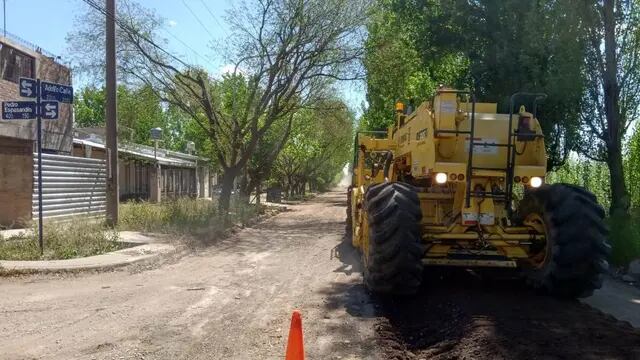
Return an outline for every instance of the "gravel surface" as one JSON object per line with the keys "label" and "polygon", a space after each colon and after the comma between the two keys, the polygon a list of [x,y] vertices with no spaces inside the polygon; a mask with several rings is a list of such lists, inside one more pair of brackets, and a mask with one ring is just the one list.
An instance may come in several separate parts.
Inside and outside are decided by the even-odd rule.
{"label": "gravel surface", "polygon": [[369,296],[362,286],[358,255],[344,238],[345,195],[342,191],[324,194],[305,204],[289,206],[289,210],[201,251],[152,266],[132,267],[111,273],[0,278],[0,359],[282,359],[292,310],[298,308],[302,313],[307,359],[640,359],[640,332],[577,301],[563,301],[533,293],[517,281],[484,276],[465,271],[427,270],[427,279],[418,296],[392,299]]}
{"label": "gravel surface", "polygon": [[344,191],[325,194],[306,204],[287,206],[291,209],[206,249],[153,269],[137,268],[102,274],[0,278],[0,359],[282,359],[292,310],[301,309],[306,348],[308,359],[376,359],[373,307],[361,285],[360,274],[352,267],[358,260],[342,253],[340,245],[344,234]]}
{"label": "gravel surface", "polygon": [[440,270],[428,270],[426,282],[417,296],[404,299],[378,299],[384,316],[376,326],[384,357],[390,359],[608,359],[640,359],[640,331],[627,324],[575,300],[560,300],[536,293],[524,287],[523,282],[512,279],[498,279],[494,276],[483,276],[463,270],[455,271],[450,269],[445,272]]}

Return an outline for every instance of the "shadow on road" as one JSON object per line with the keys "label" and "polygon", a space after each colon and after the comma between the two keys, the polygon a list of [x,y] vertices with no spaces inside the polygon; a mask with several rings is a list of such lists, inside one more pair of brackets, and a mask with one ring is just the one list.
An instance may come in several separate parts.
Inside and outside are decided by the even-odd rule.
{"label": "shadow on road", "polygon": [[[328,310],[342,308],[353,317],[378,319],[376,327],[377,342],[385,358],[398,359],[640,359],[640,332],[626,323],[618,321],[574,300],[562,300],[532,291],[511,273],[480,273],[457,269],[442,269],[430,268],[425,271],[425,280],[418,294],[407,297],[386,297],[370,295],[362,285],[361,279],[347,284],[333,284],[322,290],[327,299],[325,306]],[[342,264],[334,271],[348,274],[361,271],[359,253],[351,247],[349,239],[344,238],[332,251],[332,255],[341,260]]]}
{"label": "shadow on road", "polygon": [[514,279],[496,279],[492,277],[484,277],[458,269],[446,269],[426,275],[425,284],[417,295],[405,298],[380,298],[381,312],[385,318],[381,323],[378,332],[387,354],[403,359],[422,358],[439,359],[462,358],[493,359],[630,359],[640,358],[640,333],[627,324],[621,323],[573,300],[562,300],[535,293],[524,286],[522,282]]}
{"label": "shadow on road", "polygon": [[331,250],[331,258],[336,258],[340,260],[342,264],[333,271],[336,272],[340,272],[349,275],[355,272],[358,273],[362,273],[362,266],[361,257],[359,251],[352,246],[350,238],[346,234],[342,237],[342,241]]}

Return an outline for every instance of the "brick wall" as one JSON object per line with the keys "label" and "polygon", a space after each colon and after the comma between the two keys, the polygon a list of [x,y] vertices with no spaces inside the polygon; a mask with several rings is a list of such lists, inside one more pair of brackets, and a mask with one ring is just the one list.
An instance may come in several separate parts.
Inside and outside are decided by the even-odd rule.
{"label": "brick wall", "polygon": [[0,226],[5,227],[18,227],[31,219],[33,183],[33,159],[32,152],[33,142],[30,140],[0,137]]}
{"label": "brick wall", "polygon": [[90,151],[90,156],[87,156],[87,146],[82,145],[78,144],[74,144],[71,156],[84,157],[89,157],[95,159],[106,160],[106,153],[104,149],[92,147]]}

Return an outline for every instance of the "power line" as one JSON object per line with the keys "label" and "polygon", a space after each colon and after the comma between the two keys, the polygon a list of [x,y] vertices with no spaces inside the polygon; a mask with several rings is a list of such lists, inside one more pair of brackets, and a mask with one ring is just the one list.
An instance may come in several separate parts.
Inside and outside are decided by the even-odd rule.
{"label": "power line", "polygon": [[[185,62],[170,52],[166,50],[149,38],[127,24],[113,14],[107,12],[107,10],[103,8],[92,0],[81,0],[93,8],[109,18],[115,21],[119,28],[126,32],[130,35],[134,35],[140,38],[158,50],[164,53],[180,63],[186,67],[191,67],[191,65]],[[178,39],[181,42],[186,46],[191,49],[194,53],[207,61],[204,57],[180,40]]]}
{"label": "power line", "polygon": [[199,53],[185,42],[174,34],[170,32],[170,31],[166,29],[161,27],[161,31],[162,30],[167,34],[183,45],[185,47],[190,50],[201,59],[205,61],[206,62],[211,61]]}
{"label": "power line", "polygon": [[210,9],[204,0],[199,0],[213,19],[218,25],[223,32],[227,32],[224,29],[224,28],[217,18]]}
{"label": "power line", "polygon": [[189,6],[186,2],[185,0],[181,0],[184,5],[193,16],[196,20],[201,26],[210,36],[212,39],[213,40],[215,39],[215,35],[214,37],[211,32],[208,29],[198,17],[196,14]]}

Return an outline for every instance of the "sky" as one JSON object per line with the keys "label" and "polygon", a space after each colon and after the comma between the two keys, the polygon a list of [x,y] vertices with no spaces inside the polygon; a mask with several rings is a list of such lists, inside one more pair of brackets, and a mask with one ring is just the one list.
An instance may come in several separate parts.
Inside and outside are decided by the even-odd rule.
{"label": "sky", "polygon": [[[227,65],[216,48],[228,38],[230,32],[225,21],[229,11],[233,9],[234,0],[135,0],[143,6],[155,10],[159,16],[166,20],[166,25],[158,35],[168,40],[168,50],[188,63],[198,64],[206,68],[211,74],[220,74]],[[6,31],[28,41],[61,58],[64,63],[68,58],[65,37],[73,28],[77,16],[85,11],[88,7],[82,0],[6,0]],[[345,101],[359,114],[364,97],[364,88],[362,84],[348,83],[340,86]]]}

